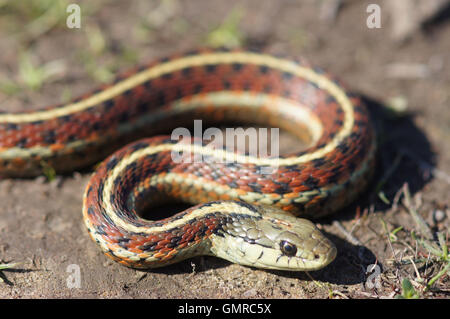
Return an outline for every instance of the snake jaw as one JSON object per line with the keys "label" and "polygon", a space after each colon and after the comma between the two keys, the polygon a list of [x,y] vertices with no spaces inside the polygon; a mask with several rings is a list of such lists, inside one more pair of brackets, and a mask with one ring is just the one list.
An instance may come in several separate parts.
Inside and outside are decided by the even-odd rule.
{"label": "snake jaw", "polygon": [[294,217],[290,214],[273,207],[257,206],[261,215],[261,219],[243,218],[238,224],[236,221],[224,228],[224,233],[220,236],[213,236],[211,249],[214,254],[231,262],[259,268],[296,271],[309,271],[321,269],[333,261],[336,256],[337,251],[333,243],[322,234],[313,223],[308,220]]}
{"label": "snake jaw", "polygon": [[[261,212],[264,217],[260,223],[265,232],[273,243],[273,248],[272,257],[275,261],[272,268],[289,270],[308,271],[317,270],[326,266],[334,260],[337,254],[337,250],[334,244],[320,232],[320,230],[310,221],[306,219],[296,217],[289,213],[274,207],[268,206],[261,206]],[[287,251],[282,248],[286,243],[295,248],[294,252],[291,250]]]}
{"label": "snake jaw", "polygon": [[[272,240],[273,243],[271,248],[265,248],[266,259],[260,258],[260,263],[265,267],[273,269],[301,271],[311,271],[320,269],[326,266],[333,261],[336,256],[337,251],[333,243],[326,238],[317,228],[313,223],[305,219],[299,219],[297,218],[287,225],[283,225],[287,220],[277,220],[277,227],[281,228],[278,233]],[[290,249],[286,250],[286,244]]]}

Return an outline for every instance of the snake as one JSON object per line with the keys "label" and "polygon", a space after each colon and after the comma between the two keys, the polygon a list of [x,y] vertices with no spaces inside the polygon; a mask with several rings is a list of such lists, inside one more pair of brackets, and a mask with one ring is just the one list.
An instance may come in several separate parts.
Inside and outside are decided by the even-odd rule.
{"label": "snake", "polygon": [[[21,178],[41,175],[46,166],[62,174],[97,164],[86,187],[83,198],[83,220],[90,236],[107,256],[125,266],[138,269],[163,267],[198,255],[213,255],[238,264],[257,268],[298,271],[319,270],[331,263],[337,255],[336,247],[311,220],[333,213],[354,201],[366,188],[374,172],[376,146],[374,129],[366,106],[334,76],[311,64],[304,58],[279,56],[253,50],[201,48],[157,59],[119,74],[115,80],[66,103],[13,113],[0,112],[0,176]],[[259,156],[247,151],[238,152],[225,147],[211,147],[211,143],[195,136],[187,139],[177,139],[166,132],[191,124],[196,118],[214,124],[237,122],[247,125],[264,125],[281,128],[308,142],[304,149],[286,154]],[[195,205],[173,215],[156,221],[142,217],[160,204],[177,201]],[[183,154],[183,160],[177,160],[174,154]]]}

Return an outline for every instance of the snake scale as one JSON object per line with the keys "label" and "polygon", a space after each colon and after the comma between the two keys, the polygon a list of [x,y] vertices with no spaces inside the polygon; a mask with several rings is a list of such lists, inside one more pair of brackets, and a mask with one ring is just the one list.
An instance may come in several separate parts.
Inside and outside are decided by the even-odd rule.
{"label": "snake scale", "polygon": [[[42,162],[60,173],[69,172],[103,160],[93,174],[86,188],[83,201],[83,219],[90,235],[106,255],[124,265],[135,268],[161,267],[197,255],[214,255],[239,264],[270,269],[299,270],[315,270],[327,265],[336,257],[336,248],[311,222],[297,216],[315,218],[329,214],[350,203],[364,190],[373,172],[375,153],[375,135],[365,106],[333,77],[302,59],[289,59],[253,51],[213,49],[200,49],[160,59],[133,69],[118,76],[115,81],[65,104],[20,113],[0,113],[0,174],[9,177],[27,177],[42,174]],[[226,149],[212,149],[205,143],[183,143],[165,135],[141,139],[181,125],[188,125],[195,119],[203,119],[213,123],[234,121],[282,128],[303,139],[307,138],[311,143],[304,151],[273,157],[256,157],[245,153],[237,154]],[[170,198],[181,200],[195,206],[162,220],[152,221],[141,217],[142,212]],[[172,152],[202,156],[204,161],[190,163],[173,161]],[[273,168],[270,174],[264,168]]]}

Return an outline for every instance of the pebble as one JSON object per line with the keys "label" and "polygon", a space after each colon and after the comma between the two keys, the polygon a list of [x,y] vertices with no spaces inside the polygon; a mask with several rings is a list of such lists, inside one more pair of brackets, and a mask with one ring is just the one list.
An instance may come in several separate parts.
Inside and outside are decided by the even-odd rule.
{"label": "pebble", "polygon": [[433,220],[436,224],[440,223],[446,219],[446,217],[447,213],[440,209],[435,209],[432,214],[433,218]]}
{"label": "pebble", "polygon": [[47,180],[45,176],[41,175],[35,178],[35,182],[38,184],[44,184]]}
{"label": "pebble", "polygon": [[243,296],[247,298],[249,297],[253,297],[257,295],[257,290],[253,288],[251,289],[250,289],[244,292],[243,295]]}

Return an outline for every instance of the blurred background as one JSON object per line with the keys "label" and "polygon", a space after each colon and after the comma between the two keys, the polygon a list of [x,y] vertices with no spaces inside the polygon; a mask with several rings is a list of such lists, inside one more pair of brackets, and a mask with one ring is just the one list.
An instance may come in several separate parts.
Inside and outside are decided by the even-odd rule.
{"label": "blurred background", "polygon": [[[157,273],[136,272],[110,263],[89,240],[81,223],[81,194],[89,176],[77,173],[71,178],[48,177],[30,181],[0,181],[0,200],[4,208],[0,225],[0,261],[24,261],[21,270],[2,275],[8,289],[0,291],[0,296],[9,297],[31,296],[42,297],[80,296],[89,297],[183,297],[302,298],[306,297],[335,298],[393,297],[404,293],[403,278],[409,278],[416,296],[427,297],[426,283],[432,280],[437,290],[429,296],[449,296],[448,262],[436,262],[433,269],[428,263],[418,278],[413,261],[403,263],[402,256],[411,256],[422,261],[429,255],[419,255],[411,248],[418,244],[410,235],[417,226],[411,213],[411,201],[399,207],[399,199],[411,190],[415,209],[434,230],[448,231],[450,176],[450,3],[446,0],[303,0],[247,0],[241,1],[181,0],[77,1],[55,0],[0,0],[0,111],[7,112],[33,109],[70,100],[102,83],[109,83],[118,72],[146,61],[197,47],[247,47],[275,54],[302,56],[341,79],[368,104],[376,119],[380,138],[379,175],[366,200],[340,214],[339,221],[326,220],[323,227],[337,242],[340,254],[331,266],[312,275],[257,271],[209,258],[198,258]],[[376,291],[365,288],[366,266],[374,261],[383,266],[383,287]],[[84,275],[81,289],[67,289],[65,266],[72,263],[80,264]],[[80,7],[80,28],[69,28],[67,7],[74,2]],[[368,258],[361,254],[361,246],[370,253]],[[46,206],[35,205],[46,201]]]}

